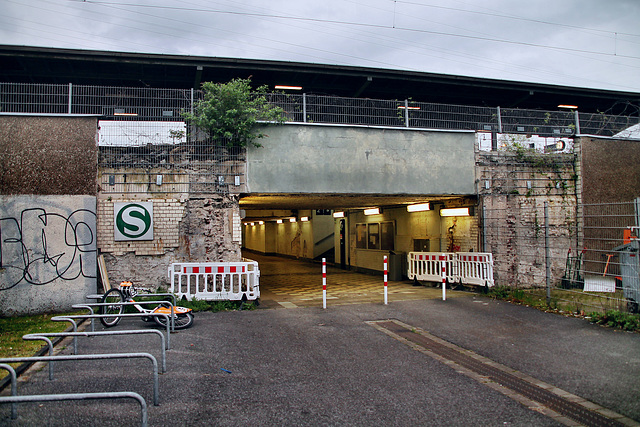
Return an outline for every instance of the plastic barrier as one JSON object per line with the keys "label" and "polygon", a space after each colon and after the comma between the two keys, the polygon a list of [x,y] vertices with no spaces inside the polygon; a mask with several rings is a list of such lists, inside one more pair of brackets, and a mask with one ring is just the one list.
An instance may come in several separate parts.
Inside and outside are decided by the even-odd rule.
{"label": "plastic barrier", "polygon": [[242,262],[181,263],[173,263],[169,268],[168,274],[171,281],[171,293],[177,294],[180,299],[184,296],[189,300],[195,298],[203,300],[256,300],[260,298],[259,283],[260,272],[256,261],[247,260]]}
{"label": "plastic barrier", "polygon": [[410,280],[434,281],[441,282],[442,278],[442,270],[440,256],[446,256],[445,267],[447,281],[451,282],[455,281],[456,274],[454,261],[455,253],[417,252],[409,252],[408,257],[408,276]]}
{"label": "plastic barrier", "polygon": [[441,282],[442,278],[440,259],[441,255],[446,257],[445,266],[447,282],[492,287],[494,286],[493,271],[493,261],[491,253],[477,253],[473,252],[465,253],[414,252],[408,253],[408,276],[410,280],[414,280]]}

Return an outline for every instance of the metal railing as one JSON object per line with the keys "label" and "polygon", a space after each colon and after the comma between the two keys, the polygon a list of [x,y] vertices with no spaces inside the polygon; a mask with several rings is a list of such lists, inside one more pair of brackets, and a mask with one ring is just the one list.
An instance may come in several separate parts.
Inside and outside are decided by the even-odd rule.
{"label": "metal railing", "polygon": [[[523,134],[536,134],[542,136],[569,136],[580,134],[612,136],[640,122],[639,118],[601,113],[583,113],[576,111],[550,111],[441,104],[403,100],[388,100],[342,97],[308,94],[287,94],[273,93],[268,96],[268,101],[283,108],[288,118],[293,122],[308,123],[320,123],[456,130],[466,130]],[[195,103],[204,97],[201,91],[190,89],[143,88],[53,84],[0,83],[0,112],[4,113],[96,115],[107,121],[166,122],[183,122],[183,112],[191,112]],[[169,144],[181,142],[180,128],[171,133],[167,130],[159,139]],[[132,146],[146,146],[149,140],[144,138],[134,138],[126,144]]]}

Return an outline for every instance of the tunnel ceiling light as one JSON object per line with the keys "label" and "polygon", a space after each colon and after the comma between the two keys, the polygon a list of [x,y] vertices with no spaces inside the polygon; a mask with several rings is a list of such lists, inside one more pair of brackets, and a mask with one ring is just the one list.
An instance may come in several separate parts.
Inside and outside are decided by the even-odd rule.
{"label": "tunnel ceiling light", "polygon": [[309,217],[308,216],[304,216],[300,218],[300,221],[305,222],[309,221]]}
{"label": "tunnel ceiling light", "polygon": [[343,211],[337,211],[333,213],[333,217],[336,218],[344,218],[345,216],[345,212]]}
{"label": "tunnel ceiling light", "polygon": [[380,208],[370,208],[364,210],[364,215],[376,215],[381,213],[381,212]]}
{"label": "tunnel ceiling light", "polygon": [[569,109],[578,109],[578,106],[574,105],[564,104],[560,104],[556,107],[560,108]]}
{"label": "tunnel ceiling light", "polygon": [[296,217],[291,217],[290,219],[289,217],[289,222],[291,223],[295,223],[297,221]]}
{"label": "tunnel ceiling light", "polygon": [[283,220],[282,219],[278,219],[276,222],[279,224],[282,224],[283,222]]}
{"label": "tunnel ceiling light", "polygon": [[259,226],[260,225],[264,225],[264,221],[258,221]]}
{"label": "tunnel ceiling light", "polygon": [[403,105],[401,105],[397,107],[399,108],[397,109],[401,109],[416,110],[420,110],[420,107],[415,106],[411,106],[407,107]]}
{"label": "tunnel ceiling light", "polygon": [[470,211],[468,207],[463,207],[465,208],[444,208],[440,210],[440,216],[446,217],[459,216],[470,216]]}
{"label": "tunnel ceiling light", "polygon": [[431,203],[423,203],[419,204],[409,205],[407,207],[407,211],[410,212],[416,212],[427,211],[431,209],[430,204]]}
{"label": "tunnel ceiling light", "polygon": [[301,86],[283,85],[276,85],[273,87],[277,90],[302,90],[302,88]]}

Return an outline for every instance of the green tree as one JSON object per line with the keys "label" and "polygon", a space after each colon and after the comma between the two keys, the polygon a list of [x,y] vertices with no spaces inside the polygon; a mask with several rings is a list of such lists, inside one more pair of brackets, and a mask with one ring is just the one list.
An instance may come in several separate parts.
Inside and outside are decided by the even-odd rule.
{"label": "green tree", "polygon": [[264,85],[252,90],[250,79],[243,79],[237,78],[225,83],[204,82],[202,86],[205,98],[195,103],[193,113],[185,113],[184,117],[188,124],[193,125],[199,130],[205,132],[210,138],[223,141],[229,147],[246,147],[249,143],[257,147],[262,146],[254,140],[267,136],[259,130],[257,125],[280,124],[287,120],[283,109],[268,102],[268,87]]}

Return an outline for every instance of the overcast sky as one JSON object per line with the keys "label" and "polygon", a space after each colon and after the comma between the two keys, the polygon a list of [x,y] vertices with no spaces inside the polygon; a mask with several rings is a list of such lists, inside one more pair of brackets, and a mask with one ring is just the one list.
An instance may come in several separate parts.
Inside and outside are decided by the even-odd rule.
{"label": "overcast sky", "polygon": [[234,0],[0,0],[0,43],[4,44],[118,51],[264,59],[385,68],[640,92],[640,0],[468,0]]}

